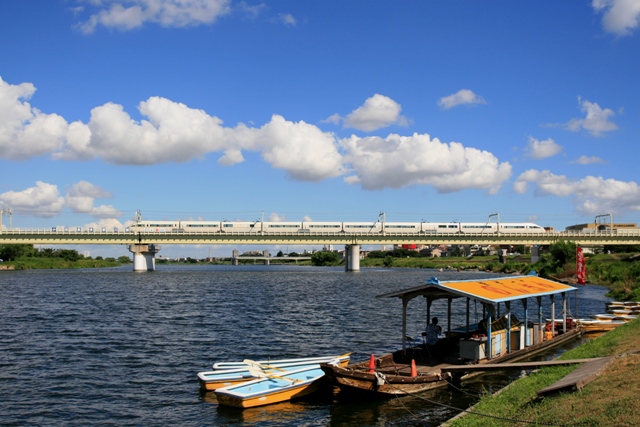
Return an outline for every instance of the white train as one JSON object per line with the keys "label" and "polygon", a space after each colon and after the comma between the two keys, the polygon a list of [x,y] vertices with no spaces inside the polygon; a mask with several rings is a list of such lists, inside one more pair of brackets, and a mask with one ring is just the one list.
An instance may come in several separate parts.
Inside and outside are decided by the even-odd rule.
{"label": "white train", "polygon": [[538,234],[547,232],[544,228],[534,223],[479,223],[449,222],[445,223],[435,222],[276,222],[212,221],[166,221],[144,220],[130,226],[131,231],[145,233],[248,233],[316,233],[333,234],[337,233],[374,234],[382,233],[393,234],[471,234],[494,233],[498,232],[505,233]]}

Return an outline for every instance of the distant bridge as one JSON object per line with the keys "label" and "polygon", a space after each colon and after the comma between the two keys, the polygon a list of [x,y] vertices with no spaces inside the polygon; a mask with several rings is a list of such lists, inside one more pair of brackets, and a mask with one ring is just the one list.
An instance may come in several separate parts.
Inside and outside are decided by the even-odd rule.
{"label": "distant bridge", "polygon": [[532,245],[547,246],[562,241],[568,241],[583,246],[624,245],[640,245],[640,230],[636,229],[623,230],[619,229],[591,232],[570,231],[538,233],[441,233],[379,233],[277,232],[210,232],[165,232],[99,231],[90,232],[65,230],[54,231],[48,230],[0,230],[0,244],[65,245],[129,245],[129,250],[134,253],[134,270],[153,270],[155,263],[154,256],[159,250],[158,245],[176,244],[189,245],[345,245],[347,256],[346,269],[351,270],[359,270],[359,245],[399,245],[406,244],[429,245]]}

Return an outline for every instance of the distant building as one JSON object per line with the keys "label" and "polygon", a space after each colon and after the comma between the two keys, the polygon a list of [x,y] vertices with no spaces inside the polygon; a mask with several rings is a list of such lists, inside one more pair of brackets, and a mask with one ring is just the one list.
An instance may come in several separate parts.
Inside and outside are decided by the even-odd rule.
{"label": "distant building", "polygon": [[[585,224],[579,224],[573,225],[566,227],[566,231],[571,231],[592,232],[608,230],[611,228],[610,224],[605,224],[587,223]],[[638,229],[637,223],[613,223],[613,229],[620,229],[625,230],[634,229]]]}

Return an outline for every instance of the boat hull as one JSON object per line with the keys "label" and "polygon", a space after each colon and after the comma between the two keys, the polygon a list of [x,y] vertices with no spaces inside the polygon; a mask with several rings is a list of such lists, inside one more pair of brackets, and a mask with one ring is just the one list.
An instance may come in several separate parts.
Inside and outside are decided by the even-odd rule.
{"label": "boat hull", "polygon": [[[284,373],[311,367],[318,367],[320,362],[334,363],[340,366],[348,366],[350,359],[350,354],[345,354],[340,356],[316,358],[288,359],[285,361],[277,362],[267,365],[260,362],[255,362],[252,368],[247,363],[236,362],[222,363],[214,365],[222,367],[213,371],[199,372],[197,375],[201,392],[211,392],[221,388],[238,385],[243,383],[272,375],[284,375]],[[231,366],[245,366],[241,367],[231,368]]]}
{"label": "boat hull", "polygon": [[430,374],[412,377],[410,376],[386,375],[382,376],[367,372],[348,368],[335,367],[323,364],[321,366],[326,375],[329,380],[340,387],[340,389],[349,393],[366,394],[374,394],[381,397],[385,396],[389,397],[403,395],[413,394],[449,385],[448,379],[451,377],[439,374]]}
{"label": "boat hull", "polygon": [[222,388],[215,391],[218,403],[222,405],[241,408],[248,408],[283,402],[309,395],[319,390],[325,380],[325,375],[319,365],[315,366],[256,380],[239,385]]}

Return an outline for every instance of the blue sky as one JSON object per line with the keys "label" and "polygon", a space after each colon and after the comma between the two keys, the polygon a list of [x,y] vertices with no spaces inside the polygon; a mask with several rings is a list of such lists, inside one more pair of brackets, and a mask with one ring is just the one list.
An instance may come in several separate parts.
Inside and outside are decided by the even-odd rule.
{"label": "blue sky", "polygon": [[[577,223],[592,222],[596,215],[612,214],[615,222],[640,222],[637,143],[640,135],[640,0],[451,2],[160,0],[4,0],[0,5],[0,208],[12,211],[13,228],[48,228],[52,226],[125,226],[139,208],[145,219],[260,219],[334,221],[374,221],[382,210],[388,221],[485,221],[491,213],[499,213],[502,221],[531,221],[558,229]],[[208,248],[173,248],[178,252],[213,252]],[[212,248],[215,253],[227,254],[232,248]]]}

